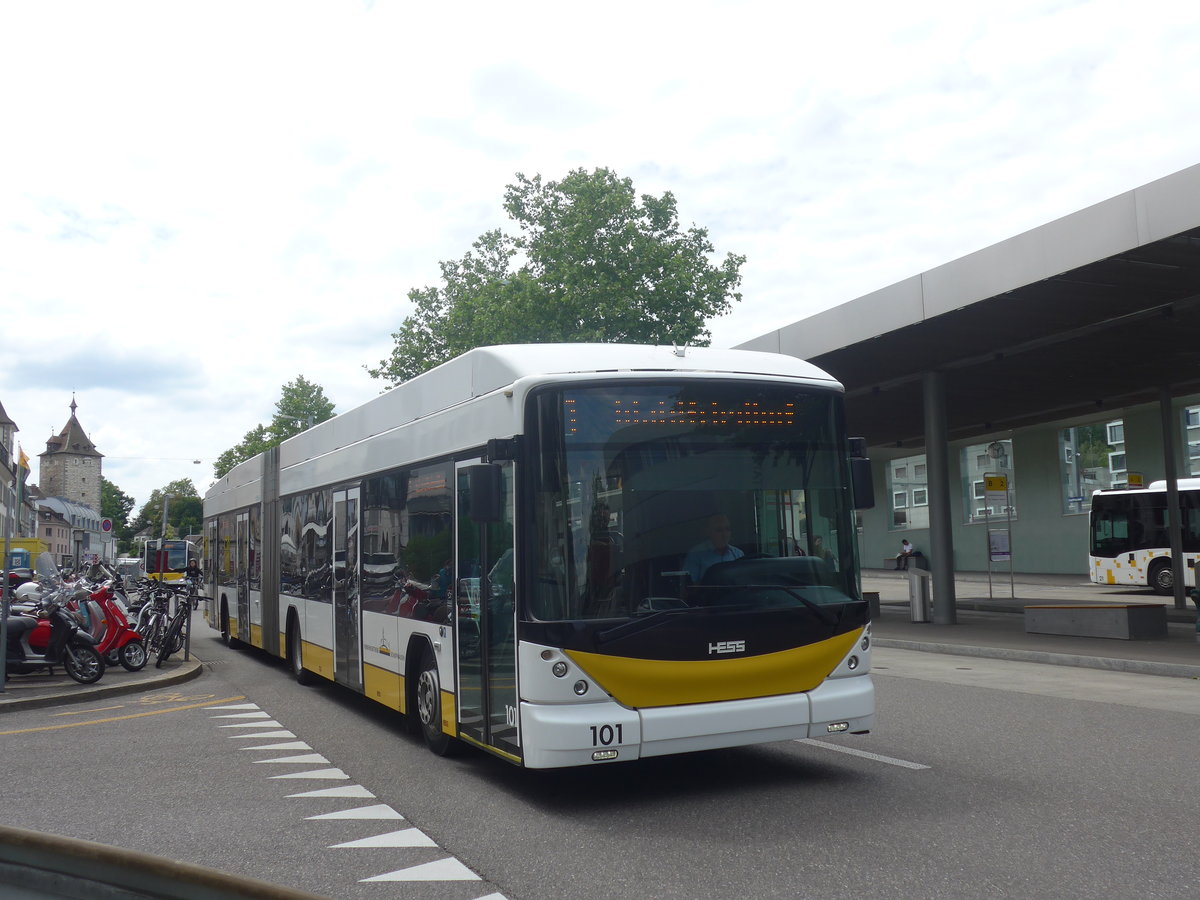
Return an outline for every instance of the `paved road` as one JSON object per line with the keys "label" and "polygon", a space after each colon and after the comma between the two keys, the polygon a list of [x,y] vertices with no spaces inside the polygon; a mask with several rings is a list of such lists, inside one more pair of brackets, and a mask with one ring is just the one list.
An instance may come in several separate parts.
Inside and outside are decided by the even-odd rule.
{"label": "paved road", "polygon": [[69,707],[5,712],[0,721],[0,753],[27,762],[40,780],[18,779],[6,793],[3,822],[142,849],[336,897],[476,898],[711,897],[994,897],[1129,896],[1192,897],[1200,872],[1192,846],[1200,805],[1193,784],[1199,721],[1195,681],[886,649],[876,651],[880,727],[867,738],[777,744],[581,770],[526,772],[475,752],[450,761],[434,758],[395,718],[332,687],[302,689],[276,664],[255,653],[230,651],[203,635],[195,649],[209,663],[203,676],[188,685]]}

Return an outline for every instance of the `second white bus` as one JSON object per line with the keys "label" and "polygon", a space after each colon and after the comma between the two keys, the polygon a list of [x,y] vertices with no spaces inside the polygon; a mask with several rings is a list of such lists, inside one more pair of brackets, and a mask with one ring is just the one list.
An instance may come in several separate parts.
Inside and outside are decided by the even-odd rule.
{"label": "second white bus", "polygon": [[[1174,594],[1174,583],[1168,527],[1167,486],[1166,481],[1154,481],[1145,489],[1096,491],[1093,495],[1090,518],[1089,568],[1091,581],[1098,584],[1147,586],[1164,595]],[[1187,478],[1178,480],[1185,587],[1196,586],[1195,567],[1200,556],[1200,478]]]}

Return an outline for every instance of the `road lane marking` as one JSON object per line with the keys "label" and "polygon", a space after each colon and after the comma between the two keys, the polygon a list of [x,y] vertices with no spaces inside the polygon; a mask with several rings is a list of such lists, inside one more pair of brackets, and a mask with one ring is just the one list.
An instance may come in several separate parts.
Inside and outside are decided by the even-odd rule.
{"label": "road lane marking", "polygon": [[306,817],[307,820],[402,820],[404,817],[386,804],[373,804],[373,805]]}
{"label": "road lane marking", "polygon": [[[236,738],[289,737],[291,742],[241,746],[242,750],[312,750],[311,746],[276,722],[256,720],[258,716],[271,718],[255,704],[247,702],[239,705],[205,706],[215,726],[222,729],[248,729],[277,728],[274,732],[252,731],[248,733],[225,735]],[[403,868],[360,880],[364,882],[412,881],[421,882],[483,880],[455,857],[429,863]],[[328,849],[394,849],[419,851],[431,848],[443,849],[433,839],[414,826],[330,845]],[[309,820],[338,820],[345,822],[360,820],[404,820],[404,816],[386,804],[377,804],[308,816]],[[346,785],[292,794],[288,797],[321,798],[375,798],[374,794],[360,785]],[[273,779],[351,780],[342,769],[331,768],[269,776]],[[316,752],[254,760],[253,763],[288,764],[329,763],[328,759]],[[249,723],[226,724],[220,720],[256,718]],[[492,892],[486,900],[505,900],[503,893]]]}
{"label": "road lane marking", "polygon": [[[122,721],[137,718],[171,713],[208,706],[211,701],[184,706],[180,706],[94,720],[67,723],[55,725],[5,731],[0,731],[0,736],[34,733]],[[243,695],[224,699],[230,701],[244,699]]]}
{"label": "road lane marking", "polygon": [[117,705],[89,710],[71,711],[53,714],[53,717],[75,716],[86,715],[91,715],[103,711],[109,711],[124,708],[124,704]]}
{"label": "road lane marking", "polygon": [[354,785],[345,787],[322,789],[289,795],[288,798],[373,798],[377,796],[361,785]]}
{"label": "road lane marking", "polygon": [[480,876],[469,869],[454,857],[394,871],[386,874],[359,880],[363,882],[408,881],[481,880]]}
{"label": "road lane marking", "polygon": [[332,845],[328,849],[359,848],[398,848],[437,847],[437,843],[415,827]]}
{"label": "road lane marking", "polygon": [[885,756],[840,745],[813,739],[799,739],[795,742],[819,747],[879,762],[915,770],[930,769],[930,766],[900,759]]}

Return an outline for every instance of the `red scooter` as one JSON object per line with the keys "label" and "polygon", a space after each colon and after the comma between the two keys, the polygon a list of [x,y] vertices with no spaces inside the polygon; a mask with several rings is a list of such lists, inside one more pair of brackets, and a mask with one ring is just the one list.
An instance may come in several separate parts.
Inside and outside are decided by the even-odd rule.
{"label": "red scooter", "polygon": [[110,665],[119,664],[129,671],[138,671],[145,667],[149,658],[145,645],[139,633],[134,629],[117,600],[113,586],[111,582],[101,585],[88,596],[88,616],[91,621],[90,632],[96,642],[96,648]]}

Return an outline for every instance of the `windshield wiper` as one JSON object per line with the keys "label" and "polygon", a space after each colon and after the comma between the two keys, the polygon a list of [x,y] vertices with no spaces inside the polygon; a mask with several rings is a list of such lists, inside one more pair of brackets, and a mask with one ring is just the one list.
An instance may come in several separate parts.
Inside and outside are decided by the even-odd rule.
{"label": "windshield wiper", "polygon": [[603,643],[643,631],[660,624],[665,618],[671,617],[693,611],[694,607],[680,607],[657,611],[657,612],[627,621],[595,634],[595,638],[598,643]]}
{"label": "windshield wiper", "polygon": [[822,605],[812,602],[793,588],[784,585],[774,584],[736,584],[734,585],[726,585],[698,586],[704,588],[717,589],[725,591],[772,590],[782,591],[798,601],[812,612],[824,623],[830,625],[837,625],[840,621],[841,615],[844,611],[844,604],[839,606],[839,615],[830,617]]}

